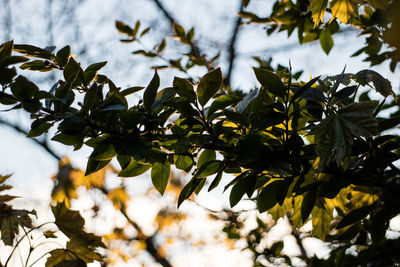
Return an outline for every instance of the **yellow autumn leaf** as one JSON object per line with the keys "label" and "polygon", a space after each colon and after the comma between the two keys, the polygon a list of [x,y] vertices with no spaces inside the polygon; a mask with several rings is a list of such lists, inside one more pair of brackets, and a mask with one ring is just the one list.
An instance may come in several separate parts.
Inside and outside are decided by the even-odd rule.
{"label": "yellow autumn leaf", "polygon": [[322,240],[324,240],[326,235],[330,231],[330,227],[333,217],[333,209],[327,205],[325,199],[321,198],[317,199],[316,204],[313,209],[311,214],[312,220],[312,234],[316,236]]}
{"label": "yellow autumn leaf", "polygon": [[279,218],[283,218],[285,216],[287,212],[292,212],[292,197],[288,198],[285,198],[285,199],[281,206],[277,203],[275,206],[268,210],[268,212],[273,218],[276,222]]}
{"label": "yellow autumn leaf", "polygon": [[323,18],[327,8],[328,0],[311,0],[310,5],[309,3],[308,11],[311,11],[312,15],[313,23],[314,21],[314,26],[317,26],[320,22],[321,20],[323,23]]}
{"label": "yellow autumn leaf", "polygon": [[333,0],[331,9],[332,11],[332,21],[334,18],[338,18],[340,22],[345,23],[345,24],[350,22],[351,18],[356,15],[357,8],[357,4],[352,0]]}

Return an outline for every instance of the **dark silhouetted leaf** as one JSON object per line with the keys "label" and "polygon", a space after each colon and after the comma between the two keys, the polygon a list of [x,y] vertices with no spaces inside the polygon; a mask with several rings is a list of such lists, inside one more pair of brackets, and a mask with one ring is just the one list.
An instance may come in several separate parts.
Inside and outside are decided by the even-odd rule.
{"label": "dark silhouetted leaf", "polygon": [[351,211],[343,217],[343,218],[338,224],[336,227],[336,229],[340,229],[347,226],[359,221],[363,219],[370,213],[373,208],[372,206],[365,206]]}
{"label": "dark silhouetted leaf", "polygon": [[254,68],[254,72],[258,81],[260,82],[260,84],[270,92],[275,95],[280,97],[284,97],[286,93],[286,88],[279,76],[278,76],[274,73],[265,69],[258,68]]}
{"label": "dark silhouetted leaf", "polygon": [[133,159],[131,159],[128,165],[122,169],[118,176],[123,177],[133,177],[138,176],[144,173],[150,169],[151,167],[151,165],[149,164],[145,165],[138,162]]}
{"label": "dark silhouetted leaf", "polygon": [[153,104],[155,100],[160,83],[160,80],[156,70],[155,73],[152,79],[147,87],[144,92],[143,98],[144,104],[146,111],[150,112]]}
{"label": "dark silhouetted leaf", "polygon": [[278,180],[270,183],[262,189],[257,199],[257,206],[260,213],[264,212],[270,209],[276,205],[277,203],[277,198],[278,190],[280,189],[282,181]]}
{"label": "dark silhouetted leaf", "polygon": [[198,98],[200,105],[205,106],[210,99],[215,95],[221,86],[222,84],[222,76],[221,69],[219,68],[208,73],[202,77],[199,84],[197,88],[197,92]]}

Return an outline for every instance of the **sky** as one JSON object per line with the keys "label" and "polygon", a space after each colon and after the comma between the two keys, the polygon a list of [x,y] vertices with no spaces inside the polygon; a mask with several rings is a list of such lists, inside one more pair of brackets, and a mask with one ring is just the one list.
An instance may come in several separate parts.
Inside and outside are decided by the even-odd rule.
{"label": "sky", "polygon": [[[115,20],[121,20],[132,26],[139,19],[143,25],[153,27],[149,35],[142,41],[150,47],[160,41],[162,37],[171,31],[170,27],[151,0],[109,0],[105,1],[91,0],[82,1],[78,0],[63,1],[59,0],[1,0],[2,5],[9,4],[11,13],[5,8],[0,11],[2,18],[0,32],[1,43],[13,38],[15,43],[28,43],[42,47],[54,45],[59,49],[66,45],[71,45],[72,53],[77,55],[83,66],[96,62],[107,60],[107,65],[102,71],[110,77],[118,86],[125,87],[136,85],[146,86],[153,74],[148,68],[161,62],[149,61],[130,54],[137,46],[119,42],[122,37],[115,29]],[[289,59],[295,71],[304,69],[303,80],[320,75],[332,75],[340,73],[346,65],[346,72],[356,72],[370,66],[359,57],[349,58],[364,42],[364,38],[356,38],[354,32],[341,36],[334,36],[335,45],[328,56],[324,53],[317,42],[306,44],[301,46],[297,44],[296,34],[289,38],[283,33],[267,36],[263,25],[248,25],[241,29],[237,43],[237,62],[234,70],[232,87],[247,91],[258,85],[251,69],[257,64],[250,58],[255,55],[265,58],[273,57],[273,65],[278,64],[288,65]],[[43,150],[25,137],[0,124],[0,145],[2,149],[0,156],[2,164],[1,173],[13,173],[12,182],[15,187],[15,192],[24,196],[24,200],[19,200],[21,205],[39,206],[44,203],[49,203],[52,182],[49,178],[57,171],[57,162]],[[227,45],[239,1],[223,0],[217,1],[205,0],[201,1],[189,0],[166,0],[162,1],[174,17],[186,28],[195,27],[195,39],[199,41],[199,46],[214,54]],[[202,192],[197,199],[198,203],[211,209],[220,209],[228,206],[228,193],[222,194],[220,189],[212,193]],[[68,155],[75,166],[85,168],[87,158],[91,150],[85,148],[76,152],[60,144],[52,142],[51,147],[61,155]],[[31,122],[24,112],[15,111],[0,114],[0,118],[17,123],[28,129]],[[141,195],[149,186],[149,175],[128,181],[129,187],[133,195]],[[269,15],[272,1],[252,0],[249,10],[261,16]],[[400,78],[389,71],[387,63],[372,68],[393,82],[394,91],[398,93]],[[222,266],[231,266],[230,263],[249,263],[249,255],[241,252],[224,257]],[[44,88],[50,88],[57,77],[21,72],[36,81]],[[175,71],[165,70],[160,73],[162,86],[171,85],[174,75],[183,76]],[[173,40],[168,38],[166,54],[172,57],[176,54],[176,49],[183,49]],[[214,261],[213,257],[205,259],[195,252],[192,256],[200,266],[213,266],[210,262],[205,265],[203,260]],[[275,236],[279,238],[290,238],[285,231],[284,222],[280,222],[281,226]],[[220,255],[227,252],[213,247],[215,254],[215,263],[221,262]],[[305,247],[323,248],[322,244],[315,247],[315,240],[305,240]],[[221,67],[226,72],[226,54],[222,54]],[[184,203],[181,209],[191,212],[194,206]],[[253,205],[243,201],[235,209],[241,209]],[[49,212],[43,206],[39,211],[49,217]],[[137,205],[136,212],[145,212],[143,206]],[[319,249],[322,257],[327,250]],[[176,262],[184,262],[178,257]],[[289,252],[295,249],[284,248]],[[198,76],[205,73],[193,73]],[[132,102],[139,100],[133,97]]]}

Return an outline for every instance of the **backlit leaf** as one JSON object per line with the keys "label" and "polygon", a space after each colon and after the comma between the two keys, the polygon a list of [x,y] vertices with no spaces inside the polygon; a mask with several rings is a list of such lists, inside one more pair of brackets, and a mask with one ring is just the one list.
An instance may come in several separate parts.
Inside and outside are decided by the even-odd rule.
{"label": "backlit leaf", "polygon": [[138,176],[144,173],[150,169],[152,165],[148,164],[149,165],[142,164],[138,162],[133,159],[131,159],[128,165],[122,169],[118,176],[123,177],[133,177]]}
{"label": "backlit leaf", "polygon": [[286,93],[286,88],[279,76],[278,76],[274,73],[268,70],[259,68],[254,68],[254,72],[259,83],[270,92],[275,95],[280,97],[284,97]]}
{"label": "backlit leaf", "polygon": [[332,11],[332,19],[336,17],[337,18],[338,18],[340,22],[345,23],[349,23],[353,16],[356,15],[357,7],[357,5],[354,0],[333,0],[331,9]]}
{"label": "backlit leaf", "polygon": [[276,205],[278,201],[277,202],[277,197],[278,191],[281,185],[282,181],[278,180],[270,183],[262,189],[262,190],[257,199],[257,206],[260,213],[264,212],[270,209]]}
{"label": "backlit leaf", "polygon": [[330,29],[323,29],[319,36],[319,41],[322,48],[326,54],[330,54],[329,53],[332,48],[334,44],[331,34],[329,30]]}
{"label": "backlit leaf", "polygon": [[193,87],[193,85],[187,79],[183,79],[178,77],[175,77],[173,83],[174,88],[176,88],[177,92],[180,96],[185,98],[190,102],[194,103],[195,99],[195,93]]}
{"label": "backlit leaf", "polygon": [[168,183],[170,174],[170,164],[168,160],[163,163],[159,163],[159,162],[153,164],[151,172],[151,176],[152,182],[155,188],[162,194],[164,193]]}
{"label": "backlit leaf", "polygon": [[323,199],[318,199],[315,206],[312,211],[311,215],[312,219],[312,234],[323,240],[324,240],[327,233],[329,233],[330,229],[330,225],[333,218],[333,209],[328,207]]}
{"label": "backlit leaf", "polygon": [[151,81],[147,87],[144,92],[143,98],[144,104],[146,111],[151,111],[152,106],[155,100],[160,83],[160,80],[157,71],[155,71],[155,73]]}
{"label": "backlit leaf", "polygon": [[197,162],[197,167],[200,168],[201,168],[202,165],[207,162],[212,161],[216,159],[216,152],[214,150],[206,149],[205,148],[201,154]]}
{"label": "backlit leaf", "polygon": [[217,93],[222,84],[222,75],[221,70],[222,69],[218,68],[212,71],[211,71],[202,77],[199,84],[197,88],[197,92],[198,98],[200,105],[205,106],[210,99]]}

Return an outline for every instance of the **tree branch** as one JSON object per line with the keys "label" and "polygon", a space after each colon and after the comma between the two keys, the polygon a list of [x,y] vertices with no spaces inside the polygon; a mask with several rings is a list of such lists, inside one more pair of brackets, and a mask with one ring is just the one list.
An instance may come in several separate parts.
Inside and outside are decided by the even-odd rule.
{"label": "tree branch", "polygon": [[153,0],[153,1],[164,15],[170,22],[171,25],[172,23],[172,26],[175,22],[176,24],[176,22],[175,18],[171,15],[161,3],[159,0]]}
{"label": "tree branch", "polygon": [[[192,54],[200,57],[203,58],[205,66],[210,72],[213,68],[212,64],[209,63],[206,59],[206,58],[205,54],[202,53],[200,48],[196,43],[192,42],[191,43],[191,52]],[[168,12],[164,5],[158,0],[152,0],[155,4],[160,10],[163,14],[168,20],[173,28],[174,24],[179,24],[176,19],[176,18],[173,17],[170,12]]]}
{"label": "tree branch", "polygon": [[[231,83],[231,78],[235,60],[236,58],[236,50],[235,50],[237,38],[241,23],[242,23],[242,18],[239,16],[237,16],[235,26],[233,29],[230,41],[228,48],[229,56],[229,60],[228,71],[224,81],[225,86],[230,87]],[[240,3],[239,13],[243,11],[243,7],[242,2],[241,0]]]}
{"label": "tree branch", "polygon": [[308,256],[306,251],[302,243],[302,241],[298,232],[297,231],[293,231],[292,234],[295,237],[297,245],[298,245],[303,259],[305,260],[308,259]]}

